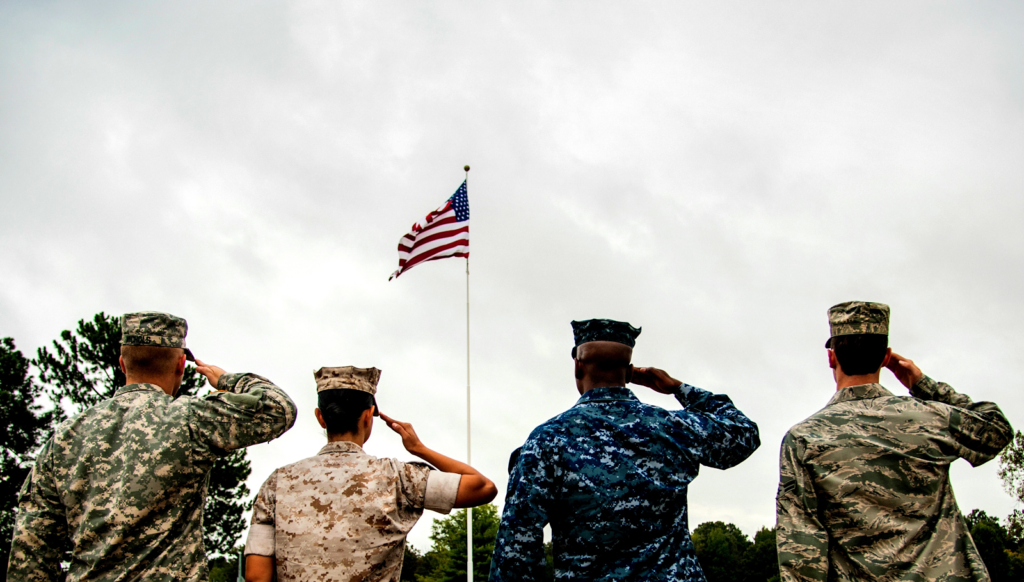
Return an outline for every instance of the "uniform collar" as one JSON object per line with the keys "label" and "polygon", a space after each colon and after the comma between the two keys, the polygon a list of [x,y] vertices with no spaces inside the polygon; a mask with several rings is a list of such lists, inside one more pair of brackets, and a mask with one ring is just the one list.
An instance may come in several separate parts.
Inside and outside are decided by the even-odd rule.
{"label": "uniform collar", "polygon": [[364,453],[363,449],[355,443],[348,441],[334,441],[326,444],[318,453],[318,455],[337,453]]}
{"label": "uniform collar", "polygon": [[601,387],[590,390],[581,396],[576,405],[595,402],[622,401],[639,401],[632,391],[625,387]]}
{"label": "uniform collar", "polygon": [[161,394],[166,394],[162,388],[156,385],[147,383],[137,383],[124,386],[117,389],[114,394],[115,397],[126,393],[145,391],[148,392],[157,392]]}
{"label": "uniform collar", "polygon": [[845,387],[837,392],[831,399],[828,404],[830,405],[842,402],[855,400],[879,398],[880,397],[892,396],[892,394],[880,384],[876,383]]}

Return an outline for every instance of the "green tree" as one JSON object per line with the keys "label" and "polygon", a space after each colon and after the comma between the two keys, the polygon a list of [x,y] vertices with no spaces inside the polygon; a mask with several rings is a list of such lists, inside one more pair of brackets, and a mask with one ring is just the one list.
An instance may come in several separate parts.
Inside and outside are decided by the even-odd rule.
{"label": "green tree", "polygon": [[[432,547],[421,559],[415,575],[416,582],[458,582],[467,580],[466,565],[466,510],[460,510],[442,519],[437,520],[432,524],[431,535]],[[495,541],[500,518],[496,508],[492,503],[473,509],[473,544],[474,566],[473,571],[475,580],[488,580]]]}
{"label": "green tree", "polygon": [[989,571],[993,582],[1010,582],[1010,557],[1007,552],[1007,530],[993,517],[981,510],[974,509],[965,519],[975,544],[981,557]]}
{"label": "green tree", "polygon": [[745,555],[752,544],[745,534],[734,524],[717,521],[701,523],[693,532],[692,538],[700,565],[709,582],[745,582],[745,573],[743,568]]}
{"label": "green tree", "polygon": [[46,431],[53,421],[53,412],[44,412],[37,402],[42,395],[42,387],[35,383],[29,372],[30,362],[15,346],[13,339],[9,337],[0,339],[0,578],[5,578],[15,518],[18,492],[27,475],[34,460],[33,455],[41,444]]}
{"label": "green tree", "polygon": [[748,582],[767,582],[778,581],[780,577],[777,554],[776,533],[774,528],[761,528],[755,535],[752,545],[746,551],[743,562],[745,573],[745,577]]}
{"label": "green tree", "polygon": [[[48,397],[54,405],[55,420],[60,420],[76,414],[112,396],[117,389],[125,385],[125,377],[119,366],[121,336],[119,319],[100,312],[90,321],[80,320],[74,332],[67,330],[61,332],[60,339],[52,342],[52,352],[45,346],[38,349],[35,363],[41,381],[45,384]],[[226,556],[233,552],[245,527],[243,513],[251,507],[250,491],[245,483],[251,472],[250,463],[243,449],[217,460],[210,473],[206,506],[204,512],[204,541],[207,552],[212,555]],[[177,395],[194,395],[207,381],[192,367],[187,367]]]}
{"label": "green tree", "polygon": [[1017,431],[1014,438],[1000,455],[998,475],[1002,479],[1005,489],[1016,502],[1017,506],[1007,519],[1007,529],[1009,534],[1016,538],[1024,537],[1024,497],[1024,432]]}

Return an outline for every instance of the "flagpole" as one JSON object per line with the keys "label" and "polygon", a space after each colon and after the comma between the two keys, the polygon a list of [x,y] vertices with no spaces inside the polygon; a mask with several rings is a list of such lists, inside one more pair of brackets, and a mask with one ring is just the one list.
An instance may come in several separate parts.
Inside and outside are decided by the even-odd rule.
{"label": "flagpole", "polygon": [[[466,346],[467,356],[466,360],[467,366],[467,464],[471,465],[471,403],[470,380],[470,310],[469,265],[469,258],[467,255],[466,260],[466,331],[467,339]],[[472,508],[467,508],[467,582],[473,582],[473,544],[472,521]],[[465,180],[468,193],[468,173],[470,169],[470,165],[464,165],[466,176]]]}

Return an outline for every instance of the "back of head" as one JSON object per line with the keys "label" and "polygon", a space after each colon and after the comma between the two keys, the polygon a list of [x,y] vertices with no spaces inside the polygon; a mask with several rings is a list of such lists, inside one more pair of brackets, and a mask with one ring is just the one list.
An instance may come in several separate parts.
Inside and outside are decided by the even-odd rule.
{"label": "back of head", "polygon": [[156,378],[169,376],[175,374],[177,365],[184,352],[184,349],[163,347],[157,346],[121,345],[121,356],[124,361],[126,376],[136,378]]}
{"label": "back of head", "polygon": [[849,301],[835,305],[829,309],[830,337],[825,346],[833,350],[844,374],[854,376],[873,374],[879,371],[885,358],[888,345],[888,335],[890,310],[889,306],[881,303],[858,301]]}
{"label": "back of head", "polygon": [[879,371],[885,358],[888,345],[888,336],[878,334],[861,334],[859,335],[849,335],[832,338],[831,347],[842,370],[847,376],[852,376],[872,374]]}
{"label": "back of head", "polygon": [[576,370],[577,381],[586,379],[592,386],[624,386],[629,380],[628,376],[635,339],[642,331],[628,323],[607,319],[591,319],[582,321],[571,321],[575,345],[571,354],[577,363]]}
{"label": "back of head", "polygon": [[318,407],[329,435],[343,435],[357,432],[359,419],[363,412],[373,407],[375,416],[379,415],[376,406],[375,396],[381,372],[378,368],[360,368],[352,366],[324,367],[313,373],[317,384]]}
{"label": "back of head", "polygon": [[632,348],[619,343],[608,341],[593,341],[578,346],[576,359],[584,377],[588,378],[593,382],[601,384],[624,386],[628,380],[627,376],[631,362]]}
{"label": "back of head", "polygon": [[358,429],[358,422],[363,412],[375,405],[374,396],[366,392],[352,389],[335,389],[318,392],[318,405],[329,435],[339,435],[355,433]]}

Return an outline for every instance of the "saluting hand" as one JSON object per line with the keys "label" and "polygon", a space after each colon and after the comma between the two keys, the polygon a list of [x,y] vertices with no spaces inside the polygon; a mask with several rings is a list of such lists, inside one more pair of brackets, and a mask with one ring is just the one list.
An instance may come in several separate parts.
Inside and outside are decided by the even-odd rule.
{"label": "saluting hand", "polygon": [[388,427],[401,436],[403,445],[408,452],[415,454],[423,448],[425,448],[415,431],[411,423],[401,422],[394,419],[382,413],[379,413],[381,418],[387,423]]}
{"label": "saluting hand", "polygon": [[662,394],[670,394],[673,388],[680,386],[682,382],[673,378],[665,371],[657,368],[649,367],[634,367],[632,374],[631,383],[642,385]]}
{"label": "saluting hand", "polygon": [[218,383],[221,376],[226,373],[224,370],[216,366],[207,364],[196,358],[195,362],[197,371],[206,377],[210,385],[214,390],[218,390]]}
{"label": "saluting hand", "polygon": [[897,378],[908,389],[914,386],[924,375],[922,371],[915,365],[913,361],[902,356],[893,351],[886,366]]}

